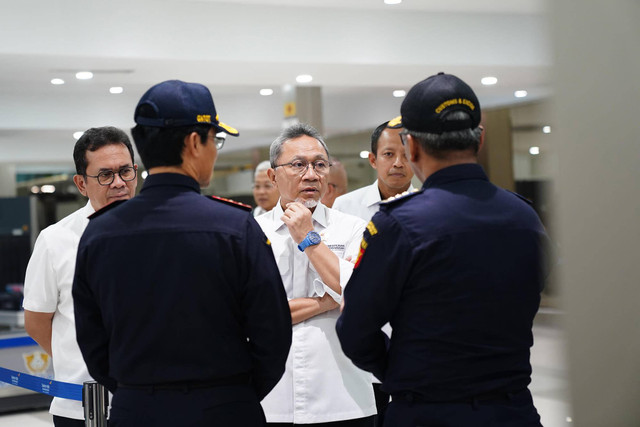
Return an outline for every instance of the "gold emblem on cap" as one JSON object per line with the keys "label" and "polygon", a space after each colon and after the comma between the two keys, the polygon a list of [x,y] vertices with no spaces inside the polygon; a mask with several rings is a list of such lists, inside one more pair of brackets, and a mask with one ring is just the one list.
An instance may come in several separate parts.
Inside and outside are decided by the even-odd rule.
{"label": "gold emblem on cap", "polygon": [[202,123],[211,123],[211,116],[209,115],[198,115],[197,118],[197,122]]}
{"label": "gold emblem on cap", "polygon": [[435,109],[435,113],[439,114],[441,111],[448,107],[452,105],[464,105],[468,107],[472,110],[475,110],[475,105],[470,100],[462,98],[458,98],[454,99],[450,99],[446,101],[445,101],[441,104]]}

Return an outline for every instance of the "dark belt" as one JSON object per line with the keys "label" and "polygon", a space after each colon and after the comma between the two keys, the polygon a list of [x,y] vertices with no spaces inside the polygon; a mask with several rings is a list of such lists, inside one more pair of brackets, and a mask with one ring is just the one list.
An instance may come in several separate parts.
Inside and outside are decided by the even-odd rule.
{"label": "dark belt", "polygon": [[152,392],[156,390],[176,390],[187,391],[195,389],[202,389],[233,385],[248,385],[250,382],[250,376],[247,374],[241,374],[233,376],[203,381],[170,382],[165,383],[143,384],[128,384],[118,383],[118,388],[140,390]]}
{"label": "dark belt", "polygon": [[405,392],[393,394],[391,399],[411,403],[447,404],[464,403],[474,404],[499,401],[508,401],[512,400],[513,396],[527,389],[523,389],[512,392],[492,392],[476,395],[468,398],[447,400],[443,401],[425,398],[425,397],[413,392]]}

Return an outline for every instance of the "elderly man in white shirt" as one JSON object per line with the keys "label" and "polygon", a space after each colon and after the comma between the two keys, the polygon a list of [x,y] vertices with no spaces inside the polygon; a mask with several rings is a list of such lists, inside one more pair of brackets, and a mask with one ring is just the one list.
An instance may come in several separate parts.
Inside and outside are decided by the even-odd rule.
{"label": "elderly man in white shirt", "polygon": [[275,257],[289,301],[293,326],[293,339],[284,376],[262,403],[269,426],[321,425],[326,426],[372,427],[376,410],[370,375],[354,366],[342,352],[335,329],[343,289],[352,273],[353,265],[349,260],[356,257],[366,223],[359,218],[332,210],[323,205],[320,200],[327,187],[326,179],[330,167],[328,150],[322,138],[314,128],[302,123],[286,129],[271,145],[269,177],[280,192],[280,200],[272,210],[256,219],[271,242]]}
{"label": "elderly man in white shirt", "polygon": [[[381,201],[401,193],[414,190],[411,181],[413,174],[400,137],[401,126],[400,117],[383,123],[374,130],[371,136],[371,150],[369,154],[369,162],[376,171],[378,179],[372,184],[353,191],[337,198],[334,203],[333,209],[352,215],[357,216],[368,222],[378,210]],[[384,413],[391,397],[380,389],[381,383],[374,377],[373,385],[375,394],[377,410],[376,427],[382,427],[384,420]],[[391,327],[387,324],[383,329],[390,337]]]}

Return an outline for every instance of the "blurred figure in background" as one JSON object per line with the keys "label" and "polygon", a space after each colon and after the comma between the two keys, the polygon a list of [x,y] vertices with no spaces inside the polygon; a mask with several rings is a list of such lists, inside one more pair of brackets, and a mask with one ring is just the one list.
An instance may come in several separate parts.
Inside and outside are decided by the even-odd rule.
{"label": "blurred figure in background", "polygon": [[267,175],[267,171],[270,167],[270,162],[267,160],[258,164],[255,170],[254,176],[253,195],[256,205],[253,211],[253,216],[256,217],[271,210],[276,204],[280,196],[278,189],[271,182]]}
{"label": "blurred figure in background", "polygon": [[330,159],[331,165],[327,183],[328,187],[326,192],[323,196],[321,202],[328,207],[332,207],[336,198],[346,193],[347,191],[348,179],[346,170],[343,164],[337,159],[333,157]]}

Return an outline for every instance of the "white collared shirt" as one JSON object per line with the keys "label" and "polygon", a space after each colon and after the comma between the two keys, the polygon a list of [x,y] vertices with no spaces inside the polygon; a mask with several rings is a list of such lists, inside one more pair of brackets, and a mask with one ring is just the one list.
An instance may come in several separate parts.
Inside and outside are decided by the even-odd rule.
{"label": "white collared shirt", "polygon": [[[380,202],[382,201],[378,185],[378,179],[373,184],[357,189],[336,198],[332,208],[348,214],[357,216],[366,221],[370,221],[373,216],[379,209]],[[410,184],[408,191],[413,191],[414,187]]]}
{"label": "white collared shirt", "polygon": [[[340,313],[335,309],[308,319],[293,326],[293,339],[284,374],[280,381],[262,403],[268,422],[298,423],[302,424],[331,422],[366,417],[376,414],[376,410],[370,374],[357,368],[343,353],[335,330],[336,321]],[[305,253],[300,251],[290,235],[288,228],[281,219],[283,212],[279,201],[275,208],[256,219],[271,243],[288,299],[321,296],[327,291],[339,303],[341,298],[324,284]],[[320,234],[322,241],[338,256],[340,265],[340,286],[344,289],[353,269],[353,263],[345,260],[348,255],[355,261],[366,223],[359,218],[330,209],[319,203],[312,216],[314,229]]]}
{"label": "white collared shirt", "polygon": [[[85,364],[76,340],[73,302],[71,293],[75,270],[76,255],[79,241],[89,221],[88,217],[95,211],[89,201],[86,206],[76,211],[40,232],[26,270],[23,305],[24,309],[35,312],[54,313],[52,324],[52,361],[56,380],[81,385],[86,381],[92,381]],[[81,402],[54,397],[49,413],[66,418],[84,419],[84,411]]]}

